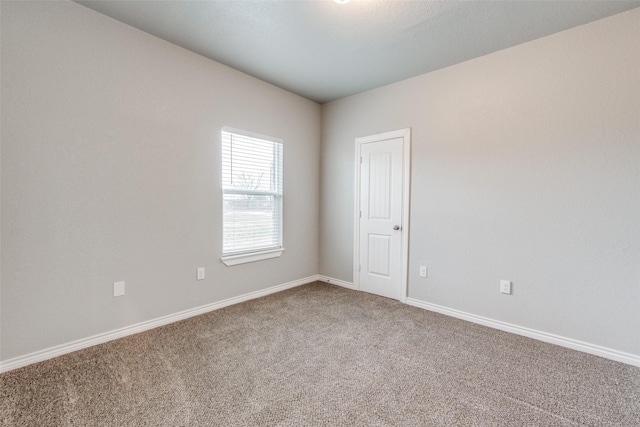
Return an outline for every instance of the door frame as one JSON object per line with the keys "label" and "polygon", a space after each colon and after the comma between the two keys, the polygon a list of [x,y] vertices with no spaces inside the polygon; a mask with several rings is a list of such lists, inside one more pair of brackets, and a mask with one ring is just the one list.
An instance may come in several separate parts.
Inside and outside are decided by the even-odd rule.
{"label": "door frame", "polygon": [[361,149],[363,144],[398,138],[402,138],[403,142],[402,177],[402,225],[401,244],[402,256],[401,293],[400,302],[406,303],[408,288],[408,269],[409,227],[411,160],[411,127],[398,130],[362,137],[355,138],[355,186],[354,237],[354,257],[353,268],[354,286],[357,290],[361,290],[360,275],[360,214],[361,208],[360,204],[361,168]]}

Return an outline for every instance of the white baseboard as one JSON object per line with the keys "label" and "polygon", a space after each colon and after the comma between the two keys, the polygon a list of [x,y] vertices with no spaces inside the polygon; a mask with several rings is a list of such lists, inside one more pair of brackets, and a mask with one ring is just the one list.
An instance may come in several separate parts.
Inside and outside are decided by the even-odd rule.
{"label": "white baseboard", "polygon": [[640,356],[580,341],[504,322],[472,314],[442,306],[411,298],[407,298],[406,304],[413,306],[490,327],[496,329],[524,336],[545,342],[580,351],[638,367],[640,367]]}
{"label": "white baseboard", "polygon": [[158,318],[78,340],[0,362],[0,373],[5,372],[59,356],[96,345],[152,329],[212,311],[232,305],[258,298],[322,279],[316,275],[256,291],[183,311]]}
{"label": "white baseboard", "polygon": [[357,290],[357,289],[353,283],[348,282],[333,278],[326,276],[319,275],[317,280],[330,284],[332,284],[340,286],[349,289],[353,290]]}
{"label": "white baseboard", "polygon": [[[96,345],[172,323],[232,305],[258,298],[315,281],[320,281],[353,290],[357,289],[352,283],[320,275],[316,275],[223,300],[136,324],[35,352],[0,362],[0,373],[5,372]],[[499,321],[411,298],[407,298],[406,304],[486,326],[595,355],[635,366],[640,368],[640,356],[576,340]]]}

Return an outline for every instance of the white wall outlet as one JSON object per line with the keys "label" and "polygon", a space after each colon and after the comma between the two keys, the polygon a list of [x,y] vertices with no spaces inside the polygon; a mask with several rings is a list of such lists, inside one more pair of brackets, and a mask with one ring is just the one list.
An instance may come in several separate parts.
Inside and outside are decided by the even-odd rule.
{"label": "white wall outlet", "polygon": [[419,273],[420,277],[427,278],[428,276],[428,270],[426,266],[421,265]]}
{"label": "white wall outlet", "polygon": [[113,285],[113,296],[116,297],[125,295],[125,283],[124,281],[120,281],[118,282],[114,282]]}
{"label": "white wall outlet", "polygon": [[512,285],[511,281],[505,280],[500,280],[500,292],[504,294],[511,294],[511,285]]}
{"label": "white wall outlet", "polygon": [[197,268],[197,275],[196,279],[199,280],[203,280],[205,277],[205,268],[203,267],[199,267],[201,268]]}

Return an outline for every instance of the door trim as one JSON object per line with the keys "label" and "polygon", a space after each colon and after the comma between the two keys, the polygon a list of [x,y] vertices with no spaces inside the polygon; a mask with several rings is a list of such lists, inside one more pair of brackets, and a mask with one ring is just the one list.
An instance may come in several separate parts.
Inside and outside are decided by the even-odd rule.
{"label": "door trim", "polygon": [[360,198],[361,150],[362,144],[381,141],[398,138],[403,138],[403,157],[402,161],[403,169],[402,174],[403,178],[402,193],[402,233],[401,237],[402,257],[401,292],[400,302],[406,303],[408,290],[408,265],[409,231],[410,190],[411,142],[411,128],[402,129],[368,136],[355,138],[355,192],[354,231],[354,257],[353,268],[354,286],[357,290],[361,290],[359,265],[360,255]]}

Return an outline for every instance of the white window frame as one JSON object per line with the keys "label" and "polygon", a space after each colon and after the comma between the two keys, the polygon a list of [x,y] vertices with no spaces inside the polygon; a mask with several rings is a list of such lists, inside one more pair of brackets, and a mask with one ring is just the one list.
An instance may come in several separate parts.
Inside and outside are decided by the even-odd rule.
{"label": "white window frame", "polygon": [[[285,249],[283,246],[283,216],[284,204],[282,203],[283,193],[282,187],[280,191],[281,206],[279,230],[280,236],[280,245],[257,249],[243,251],[241,252],[223,253],[220,259],[226,266],[230,266],[274,258],[281,256]],[[223,126],[220,133],[220,150],[222,150],[222,132],[225,132],[242,136],[283,144],[281,139],[276,138],[234,128]],[[224,194],[238,194],[239,190],[225,190],[223,186],[221,187],[222,197],[222,211],[223,217],[221,225],[223,229],[222,238],[223,252],[224,250]],[[280,165],[281,169],[279,172],[283,177],[283,164],[281,161]],[[251,191],[247,191],[247,193],[256,193]],[[223,161],[221,155],[221,162]]]}

